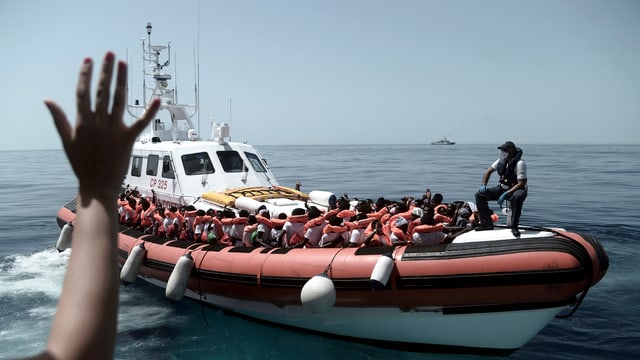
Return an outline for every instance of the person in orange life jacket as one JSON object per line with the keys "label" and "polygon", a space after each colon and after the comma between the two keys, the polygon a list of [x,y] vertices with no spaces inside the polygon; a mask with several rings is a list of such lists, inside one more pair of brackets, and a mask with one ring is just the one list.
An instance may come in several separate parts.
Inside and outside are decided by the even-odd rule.
{"label": "person in orange life jacket", "polygon": [[205,212],[203,209],[197,210],[196,216],[194,220],[193,227],[193,241],[207,243],[209,242],[209,232],[211,232],[213,238],[217,238],[217,234],[215,226],[211,226],[212,222],[216,215],[214,210],[210,208]]}
{"label": "person in orange life jacket", "polygon": [[367,213],[359,212],[352,220],[346,223],[350,230],[349,239],[348,243],[349,247],[358,247],[362,245],[365,241],[366,236],[365,233],[366,229],[371,222],[376,219],[367,217]]}
{"label": "person in orange life jacket", "polygon": [[[409,234],[413,234],[413,228],[418,225],[420,225],[420,218],[424,215],[425,211],[422,207],[413,207],[411,211],[411,217],[409,220],[408,218],[409,224],[407,232]],[[426,209],[431,211],[431,208]]]}
{"label": "person in orange life jacket", "polygon": [[372,210],[371,212],[367,214],[367,217],[373,218],[377,220],[381,220],[384,216],[388,214],[389,210],[390,210],[387,203],[387,200],[382,197],[381,197],[377,199],[377,200],[373,205]]}
{"label": "person in orange life jacket", "polygon": [[[501,207],[505,200],[509,200],[511,204],[511,224],[512,232],[515,237],[520,237],[520,232],[518,227],[524,201],[526,199],[528,188],[527,183],[526,164],[521,158],[523,153],[522,149],[516,147],[512,141],[507,141],[498,147],[501,152],[500,158],[492,163],[485,172],[482,179],[482,185],[475,195],[479,218],[479,230],[493,229],[493,223],[491,219],[491,213],[487,201],[496,200]],[[498,185],[493,187],[488,187],[487,184],[491,175],[495,170],[500,177]]]}
{"label": "person in orange life jacket", "polygon": [[[136,224],[134,228],[147,232],[147,231],[152,225],[152,218],[155,211],[155,203],[156,201],[155,192],[151,189],[152,196],[145,197],[141,196],[138,201],[135,212],[136,220]],[[136,189],[134,192],[138,193]]]}
{"label": "person in orange life jacket", "polygon": [[170,239],[177,239],[174,227],[173,226],[173,219],[167,215],[169,213],[168,209],[164,208],[163,227],[165,230],[165,236]]}
{"label": "person in orange life jacket", "polygon": [[390,235],[390,239],[393,245],[409,245],[412,241],[411,235],[408,234],[409,223],[406,218],[402,217],[403,216],[398,216],[393,222],[390,227],[391,228]]}
{"label": "person in orange life jacket", "polygon": [[271,236],[274,225],[269,211],[265,208],[259,210],[255,216],[258,223],[257,231],[256,236],[256,240],[265,244],[269,247],[273,247],[277,245],[274,240]]}
{"label": "person in orange life jacket", "polygon": [[284,236],[284,230],[283,228],[287,221],[287,217],[286,213],[279,213],[275,219],[271,219],[272,226],[271,231],[271,242],[273,246],[279,247],[283,247],[282,239]]}
{"label": "person in orange life jacket", "polygon": [[243,229],[243,233],[242,240],[244,247],[258,247],[263,245],[255,242],[255,238],[257,231],[258,226],[258,222],[254,214],[249,214],[247,217],[247,222]]}
{"label": "person in orange life jacket", "polygon": [[283,247],[292,247],[299,244],[303,242],[304,236],[304,226],[308,219],[305,209],[301,208],[296,208],[292,210],[291,215],[287,217],[287,220],[283,227],[283,231],[280,242]]}
{"label": "person in orange life jacket", "polygon": [[323,228],[323,234],[318,245],[320,247],[339,247],[347,243],[348,237],[348,227],[343,224],[343,219],[337,216],[338,215],[334,215],[329,218],[329,224]]}
{"label": "person in orange life jacket", "polygon": [[222,229],[222,224],[218,216],[219,216],[213,209],[209,209],[207,213],[210,214],[210,220],[205,227],[205,232],[203,235],[202,241],[206,243],[212,244],[216,244],[223,243],[225,235]]}
{"label": "person in orange life jacket", "polygon": [[242,209],[238,213],[238,217],[227,217],[221,220],[223,225],[228,225],[226,232],[228,236],[232,239],[235,246],[243,246],[244,227],[247,225],[248,221],[249,211]]}
{"label": "person in orange life jacket", "polygon": [[153,235],[155,235],[161,237],[166,237],[166,230],[164,226],[165,222],[165,209],[162,207],[157,207],[155,212],[153,216],[154,225],[153,226]]}
{"label": "person in orange life jacket", "polygon": [[419,225],[413,227],[411,235],[412,237],[412,243],[418,245],[434,245],[445,242],[446,234],[442,231],[445,226],[441,223],[436,223],[432,209],[429,209],[418,221]]}
{"label": "person in orange life jacket", "polygon": [[379,220],[374,218],[372,222],[369,224],[365,230],[365,238],[363,243],[360,247],[387,246],[391,244],[388,235],[388,228]]}
{"label": "person in orange life jacket", "polygon": [[411,219],[411,213],[405,203],[401,202],[395,202],[390,208],[389,213],[381,218],[381,221],[385,224],[392,230],[398,217],[404,217],[406,220]]}
{"label": "person in orange life jacket", "polygon": [[265,220],[269,218],[269,213],[266,209],[260,211],[258,215],[249,215],[249,224],[253,223],[252,216],[255,220],[255,231],[252,232],[250,240],[252,247],[265,247],[272,248],[270,236],[270,229],[267,222]]}
{"label": "person in orange life jacket", "polygon": [[121,213],[120,219],[120,223],[125,225],[132,226],[134,225],[135,221],[135,209],[137,205],[136,199],[132,197],[128,197],[127,202],[127,203],[123,208],[122,215]]}
{"label": "person in orange life jacket", "polygon": [[149,204],[148,200],[143,197],[142,197],[138,200],[134,213],[135,223],[130,226],[135,229],[141,229],[141,223],[142,217],[145,211],[149,208]]}
{"label": "person in orange life jacket", "polygon": [[[311,247],[316,247],[319,243],[323,233],[322,234],[323,229],[327,224],[326,218],[318,208],[314,206],[310,206],[307,213],[308,217],[308,221],[304,224],[305,231],[304,238],[303,242],[307,245]],[[333,210],[334,214],[338,210]]]}
{"label": "person in orange life jacket", "polygon": [[177,206],[172,206],[165,210],[166,217],[170,219],[171,224],[170,225],[170,230],[167,231],[170,237],[174,238],[178,238],[181,233],[183,220],[183,216],[178,212]]}
{"label": "person in orange life jacket", "polygon": [[430,207],[434,208],[434,212],[437,213],[438,213],[438,207],[442,205],[444,198],[443,200],[443,196],[441,193],[438,193],[434,194],[429,205]]}

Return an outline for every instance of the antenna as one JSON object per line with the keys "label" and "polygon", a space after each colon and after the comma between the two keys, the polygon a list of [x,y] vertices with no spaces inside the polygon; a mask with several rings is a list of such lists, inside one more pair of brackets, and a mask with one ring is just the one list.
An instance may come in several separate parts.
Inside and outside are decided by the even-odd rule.
{"label": "antenna", "polygon": [[196,52],[194,60],[197,62],[196,66],[194,69],[196,72],[195,76],[196,78],[195,89],[196,101],[198,132],[200,135],[200,108],[199,110],[200,99],[199,97],[200,95],[198,90],[200,78],[199,65],[199,55],[200,33],[200,0],[198,0],[197,5],[197,28],[196,45],[196,49],[193,50]]}

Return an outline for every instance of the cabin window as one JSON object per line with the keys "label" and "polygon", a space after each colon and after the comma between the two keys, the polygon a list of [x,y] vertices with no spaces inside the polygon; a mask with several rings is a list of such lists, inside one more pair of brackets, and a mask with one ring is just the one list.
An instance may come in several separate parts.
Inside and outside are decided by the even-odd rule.
{"label": "cabin window", "polygon": [[142,157],[138,156],[133,156],[132,160],[131,173],[132,176],[140,177],[141,175],[142,161]]}
{"label": "cabin window", "polygon": [[225,172],[241,172],[245,170],[244,163],[241,157],[237,151],[218,151],[217,154],[218,158],[220,161]]}
{"label": "cabin window", "polygon": [[257,155],[253,153],[245,152],[245,155],[255,172],[267,172],[267,170],[264,165],[263,163]]}
{"label": "cabin window", "polygon": [[157,174],[159,160],[159,156],[157,155],[149,155],[147,160],[147,164],[146,173],[149,176],[156,176]]}
{"label": "cabin window", "polygon": [[214,173],[214,169],[211,161],[207,152],[201,152],[200,153],[188,154],[181,156],[182,163],[185,170],[185,175],[194,175],[209,174]]}
{"label": "cabin window", "polygon": [[175,179],[175,175],[171,159],[169,155],[165,155],[163,159],[162,168],[162,177],[165,178]]}

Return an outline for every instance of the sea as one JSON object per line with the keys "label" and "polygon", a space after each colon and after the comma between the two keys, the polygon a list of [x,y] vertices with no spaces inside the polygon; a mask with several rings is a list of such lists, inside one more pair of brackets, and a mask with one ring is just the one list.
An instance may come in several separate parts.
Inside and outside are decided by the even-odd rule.
{"label": "sea", "polygon": [[[511,359],[637,359],[640,354],[640,218],[640,145],[519,145],[523,148],[529,179],[529,194],[524,206],[520,224],[559,227],[590,234],[600,241],[610,256],[610,268],[606,275],[589,293],[575,314],[567,319],[555,319],[526,345],[507,357]],[[36,354],[44,349],[71,249],[59,253],[54,247],[60,231],[56,223],[56,211],[75,196],[77,182],[62,150],[31,150],[27,151],[0,151],[0,280],[0,359],[10,359]],[[425,353],[385,348],[254,321],[188,300],[173,302],[165,298],[163,290],[139,281],[121,288],[115,359],[357,359],[484,359],[489,357],[473,355]],[[299,181],[303,191],[324,190],[359,199],[421,197],[427,188],[444,196],[444,201],[472,201],[486,167],[499,156],[496,144],[458,144],[451,146],[415,145],[336,145],[256,146],[265,158],[281,185],[293,187]],[[493,210],[500,211],[494,202]]]}

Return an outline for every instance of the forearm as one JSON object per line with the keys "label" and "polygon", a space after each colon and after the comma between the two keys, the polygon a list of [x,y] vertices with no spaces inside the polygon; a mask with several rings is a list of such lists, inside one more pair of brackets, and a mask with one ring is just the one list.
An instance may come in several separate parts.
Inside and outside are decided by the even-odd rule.
{"label": "forearm", "polygon": [[522,180],[519,180],[519,181],[507,191],[511,194],[520,189],[525,189],[526,182]]}
{"label": "forearm", "polygon": [[485,172],[483,175],[482,180],[482,185],[487,185],[491,175],[493,171],[493,170],[490,166]]}
{"label": "forearm", "polygon": [[85,197],[78,199],[77,217],[74,224],[72,252],[63,284],[63,289],[54,320],[48,345],[49,352],[56,358],[112,358],[115,341],[119,285],[117,273],[117,218],[115,197],[104,196],[103,199]]}

